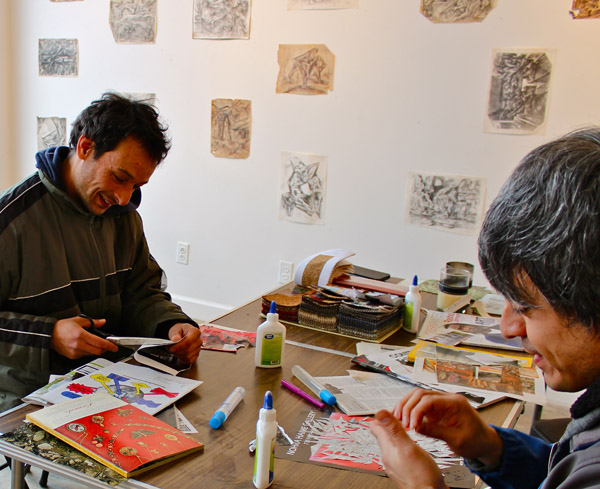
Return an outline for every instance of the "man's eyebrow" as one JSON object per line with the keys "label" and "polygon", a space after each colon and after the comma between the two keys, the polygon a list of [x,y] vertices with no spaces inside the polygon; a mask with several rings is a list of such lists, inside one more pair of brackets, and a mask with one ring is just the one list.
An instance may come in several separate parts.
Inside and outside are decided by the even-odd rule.
{"label": "man's eyebrow", "polygon": [[[120,168],[118,168],[114,171],[117,171],[126,175],[128,179],[133,180],[134,180],[134,176],[128,171],[126,169]],[[148,180],[147,180],[143,182],[139,182],[138,185],[144,185],[148,183]]]}

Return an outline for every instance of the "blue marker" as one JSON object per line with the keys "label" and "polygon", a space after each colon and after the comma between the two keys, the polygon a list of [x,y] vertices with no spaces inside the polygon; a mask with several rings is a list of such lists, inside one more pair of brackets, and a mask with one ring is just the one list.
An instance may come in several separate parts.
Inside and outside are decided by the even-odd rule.
{"label": "blue marker", "polygon": [[209,423],[210,427],[217,430],[229,416],[235,408],[244,397],[246,393],[244,387],[236,387],[214,414]]}
{"label": "blue marker", "polygon": [[298,365],[294,365],[291,370],[293,375],[294,375],[308,387],[309,387],[311,391],[318,395],[327,405],[335,405],[337,402],[337,398],[326,389],[321,386],[311,375]]}

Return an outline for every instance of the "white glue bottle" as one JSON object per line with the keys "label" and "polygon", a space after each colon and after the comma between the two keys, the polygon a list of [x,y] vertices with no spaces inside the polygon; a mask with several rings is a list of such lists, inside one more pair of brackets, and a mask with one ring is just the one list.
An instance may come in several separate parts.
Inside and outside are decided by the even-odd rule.
{"label": "white glue bottle", "polygon": [[417,333],[418,331],[420,321],[421,297],[418,282],[418,278],[415,274],[412,285],[410,285],[409,290],[405,297],[404,329],[411,333]]}
{"label": "white glue bottle", "polygon": [[256,445],[253,482],[254,486],[259,489],[264,489],[270,486],[273,482],[274,466],[274,449],[277,432],[276,411],[273,407],[273,400],[271,391],[266,391],[264,398],[264,406],[260,409],[259,414],[256,431]]}
{"label": "white glue bottle", "polygon": [[267,320],[258,327],[256,339],[255,363],[255,367],[268,368],[282,367],[283,353],[286,335],[286,327],[277,320],[279,316],[276,312],[276,301],[271,301],[270,311],[267,315]]}

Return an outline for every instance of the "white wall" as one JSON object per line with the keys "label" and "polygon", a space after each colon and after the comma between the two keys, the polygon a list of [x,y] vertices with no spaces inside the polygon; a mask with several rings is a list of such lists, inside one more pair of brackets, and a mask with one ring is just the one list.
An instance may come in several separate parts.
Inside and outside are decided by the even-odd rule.
{"label": "white wall", "polygon": [[[465,260],[476,263],[476,238],[402,224],[407,173],[410,169],[486,177],[488,204],[514,166],[526,152],[550,138],[599,119],[600,20],[572,20],[568,12],[571,0],[503,0],[482,24],[434,25],[420,14],[418,0],[361,0],[359,10],[319,11],[286,11],[285,0],[253,0],[251,40],[221,41],[192,40],[192,0],[159,0],[158,38],[155,45],[116,45],[108,24],[108,0],[52,3],[48,0],[12,0],[15,11],[16,111],[18,173],[21,177],[32,171],[37,116],[67,116],[69,125],[80,110],[107,89],[157,93],[160,111],[171,127],[173,150],[145,190],[141,210],[152,252],[168,273],[170,288],[190,313],[205,319],[229,307],[245,302],[276,286],[279,259],[297,263],[306,256],[327,248],[342,247],[355,251],[354,263],[407,277],[417,273],[422,279],[436,277],[440,267],[448,260]],[[491,49],[496,48],[536,47],[557,49],[546,136],[513,136],[482,133],[490,69]],[[326,219],[324,226],[301,225],[277,220],[280,151],[301,151],[329,156]],[[279,43],[325,43],[336,56],[334,91],[324,97],[275,94]],[[210,103],[212,98],[242,98],[252,100],[253,117],[251,155],[246,161],[214,158],[210,152]],[[43,37],[78,38],[80,50],[79,78],[38,77],[37,42]],[[175,264],[176,241],[190,242],[190,265]],[[485,282],[478,270],[474,281]]]}

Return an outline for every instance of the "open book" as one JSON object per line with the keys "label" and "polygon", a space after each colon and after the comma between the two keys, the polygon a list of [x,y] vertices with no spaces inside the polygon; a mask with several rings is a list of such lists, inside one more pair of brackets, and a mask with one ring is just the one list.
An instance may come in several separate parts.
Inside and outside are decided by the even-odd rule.
{"label": "open book", "polygon": [[193,452],[203,449],[203,445],[165,423],[122,400],[104,393],[99,393],[74,399],[27,414],[26,419],[127,478]]}

